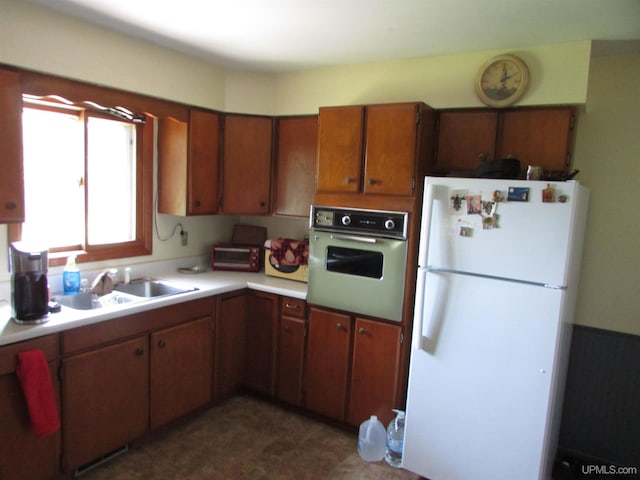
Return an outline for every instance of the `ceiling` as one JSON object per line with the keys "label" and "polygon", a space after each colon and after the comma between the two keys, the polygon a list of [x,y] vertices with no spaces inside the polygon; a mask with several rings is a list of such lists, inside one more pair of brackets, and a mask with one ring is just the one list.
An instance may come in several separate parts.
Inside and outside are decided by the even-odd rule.
{"label": "ceiling", "polygon": [[30,0],[35,3],[162,46],[229,68],[270,72],[281,72],[321,67],[430,56],[483,50],[516,48],[594,39],[594,50],[629,49],[640,52],[640,0]]}

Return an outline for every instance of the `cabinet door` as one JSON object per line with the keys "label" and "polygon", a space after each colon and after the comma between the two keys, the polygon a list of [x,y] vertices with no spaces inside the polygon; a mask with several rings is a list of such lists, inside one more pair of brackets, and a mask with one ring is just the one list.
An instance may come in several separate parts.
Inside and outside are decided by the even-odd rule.
{"label": "cabinet door", "polygon": [[248,295],[241,294],[225,298],[219,298],[216,318],[215,351],[215,379],[214,398],[218,399],[228,396],[235,392],[243,382],[244,374],[244,358],[246,323],[248,308]]}
{"label": "cabinet door", "polygon": [[220,115],[216,113],[197,109],[190,110],[188,158],[188,213],[192,215],[199,214],[215,214],[218,210],[219,175],[219,149]]}
{"label": "cabinet door", "polygon": [[268,117],[235,115],[226,115],[224,123],[223,196],[223,209],[225,214],[266,214],[270,212],[271,174],[272,136],[272,119]]}
{"label": "cabinet door", "polygon": [[315,412],[342,421],[344,417],[347,398],[347,388],[350,354],[351,319],[348,315],[312,308],[310,311],[307,344],[307,351],[304,378],[304,398],[306,407]]}
{"label": "cabinet door", "polygon": [[252,292],[248,295],[249,305],[246,323],[245,363],[244,384],[250,388],[271,395],[275,395],[275,344],[278,315],[278,296],[270,294]]}
{"label": "cabinet door", "polygon": [[365,170],[363,191],[368,194],[378,194],[411,196],[415,185],[417,134],[417,128],[418,112],[415,104],[369,105],[366,110],[366,133]]}
{"label": "cabinet door", "polygon": [[[0,421],[2,436],[4,440],[0,449],[0,478],[9,480],[28,479],[49,479],[56,478],[59,468],[59,448],[60,436],[59,432],[43,438],[36,437],[33,432],[23,393],[16,375],[12,373],[0,376]],[[49,368],[52,374],[52,380],[57,397],[59,398],[59,385],[56,373],[56,362],[49,362]]]}
{"label": "cabinet door", "polygon": [[148,431],[149,415],[149,370],[148,335],[85,353],[73,356],[63,360],[63,421],[64,457],[65,471],[70,471],[120,447]]}
{"label": "cabinet door", "polygon": [[151,380],[150,425],[152,429],[162,425],[208,403],[211,399],[212,385],[213,354],[212,320],[209,316],[151,334]]}
{"label": "cabinet door", "polygon": [[201,110],[191,109],[189,123],[168,117],[160,118],[158,126],[158,211],[165,214],[178,215],[215,214],[218,208],[219,174],[219,141],[220,117],[217,113]]}
{"label": "cabinet door", "polygon": [[498,120],[498,111],[486,110],[444,110],[439,113],[438,142],[434,172],[440,174],[454,173],[461,174],[471,174],[475,177],[475,171],[481,162],[493,159],[494,155]]}
{"label": "cabinet door", "polygon": [[301,405],[304,352],[305,330],[305,320],[302,319],[283,316],[280,321],[280,339],[278,363],[278,371],[277,394],[278,398],[283,401],[297,406]]}
{"label": "cabinet door", "polygon": [[24,221],[24,185],[22,142],[22,100],[19,73],[8,70],[0,69],[0,146],[0,170],[2,174],[0,178],[0,223],[20,223]]}
{"label": "cabinet door", "polygon": [[318,154],[317,179],[317,192],[329,192],[356,193],[360,191],[362,179],[361,177],[363,156],[362,154],[364,115],[364,106],[348,106],[346,107],[324,107],[319,109]]}
{"label": "cabinet door", "polygon": [[382,423],[387,425],[393,416],[392,409],[402,407],[396,404],[399,376],[401,332],[401,326],[357,318],[355,328],[349,408],[347,422],[352,425],[357,426],[373,414],[378,416]]}
{"label": "cabinet door", "polygon": [[315,186],[316,163],[318,135],[318,116],[313,116],[282,118],[278,119],[276,178],[276,203],[275,214],[308,217]]}
{"label": "cabinet door", "polygon": [[180,215],[187,215],[187,185],[188,141],[188,123],[169,117],[163,117],[158,120],[158,212],[163,214]]}
{"label": "cabinet door", "polygon": [[521,168],[525,171],[528,165],[542,166],[545,172],[567,172],[570,166],[574,121],[574,110],[570,107],[546,107],[540,108],[516,109],[504,111],[502,115],[501,126],[501,134],[498,141],[497,156],[501,158],[512,156],[520,160]]}

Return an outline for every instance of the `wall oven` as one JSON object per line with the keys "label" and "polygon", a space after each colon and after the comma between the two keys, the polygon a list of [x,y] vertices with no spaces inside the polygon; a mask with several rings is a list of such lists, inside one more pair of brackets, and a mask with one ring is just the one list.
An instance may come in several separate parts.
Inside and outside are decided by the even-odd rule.
{"label": "wall oven", "polygon": [[403,300],[407,257],[407,224],[408,213],[387,211],[312,206],[310,218],[308,289],[307,300],[309,304],[333,308],[394,321],[402,321]]}

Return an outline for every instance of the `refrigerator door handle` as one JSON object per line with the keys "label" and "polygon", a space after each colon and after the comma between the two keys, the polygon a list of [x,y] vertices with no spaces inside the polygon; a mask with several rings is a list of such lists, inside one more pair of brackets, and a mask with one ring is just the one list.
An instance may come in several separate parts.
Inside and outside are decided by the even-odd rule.
{"label": "refrigerator door handle", "polygon": [[[445,317],[445,311],[448,298],[448,280],[445,275],[434,274],[427,268],[419,268],[416,279],[416,299],[414,313],[412,344],[412,350],[420,350],[434,356]],[[429,286],[427,290],[427,276],[430,277]]]}
{"label": "refrigerator door handle", "polygon": [[421,225],[418,264],[419,267],[423,267],[427,266],[427,261],[429,246],[431,223],[434,201],[435,190],[436,186],[426,182],[423,204],[422,222]]}
{"label": "refrigerator door handle", "polygon": [[424,305],[426,270],[422,268],[419,268],[417,273],[416,282],[416,292],[413,327],[412,349],[424,350],[423,345],[423,333]]}
{"label": "refrigerator door handle", "polygon": [[441,287],[441,279],[435,279],[437,294],[428,296],[431,300],[427,301],[426,281],[428,270],[423,268],[419,268],[416,280],[416,300],[414,314],[414,320],[412,344],[412,349],[421,350],[431,355],[435,354],[435,351],[441,326],[440,324],[442,317],[441,311],[445,302],[446,293]]}

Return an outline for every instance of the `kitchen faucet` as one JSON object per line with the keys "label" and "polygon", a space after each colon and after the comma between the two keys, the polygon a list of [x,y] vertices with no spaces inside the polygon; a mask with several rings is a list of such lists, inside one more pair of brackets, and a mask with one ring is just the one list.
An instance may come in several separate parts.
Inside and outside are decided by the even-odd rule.
{"label": "kitchen faucet", "polygon": [[111,268],[99,273],[93,282],[90,291],[100,296],[108,294],[112,292],[114,287],[114,277],[117,273],[117,269]]}

